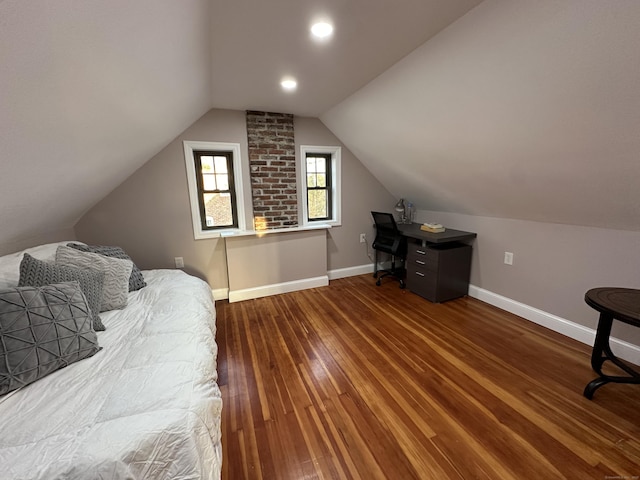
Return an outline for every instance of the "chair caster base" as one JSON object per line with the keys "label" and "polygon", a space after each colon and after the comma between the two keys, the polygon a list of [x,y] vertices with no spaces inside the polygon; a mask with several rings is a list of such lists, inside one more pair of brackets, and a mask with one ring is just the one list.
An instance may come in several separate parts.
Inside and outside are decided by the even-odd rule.
{"label": "chair caster base", "polygon": [[376,286],[381,286],[382,277],[383,278],[388,276],[394,279],[399,281],[399,285],[400,289],[405,289],[406,287],[404,280],[392,275],[388,274],[384,274],[379,277],[376,282],[375,281]]}

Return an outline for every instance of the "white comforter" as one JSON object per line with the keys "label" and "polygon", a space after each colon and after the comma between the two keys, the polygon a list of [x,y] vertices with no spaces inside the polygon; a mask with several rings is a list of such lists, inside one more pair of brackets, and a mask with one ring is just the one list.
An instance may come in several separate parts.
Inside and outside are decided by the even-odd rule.
{"label": "white comforter", "polygon": [[222,453],[220,441],[221,397],[217,383],[215,329],[215,311],[209,287],[203,281],[174,270],[144,271],[147,288],[129,294],[129,305],[124,309],[100,314],[108,330],[98,333],[99,344],[104,348],[94,356],[64,368],[24,388],[0,398],[0,479],[173,479],[215,479],[220,477]]}

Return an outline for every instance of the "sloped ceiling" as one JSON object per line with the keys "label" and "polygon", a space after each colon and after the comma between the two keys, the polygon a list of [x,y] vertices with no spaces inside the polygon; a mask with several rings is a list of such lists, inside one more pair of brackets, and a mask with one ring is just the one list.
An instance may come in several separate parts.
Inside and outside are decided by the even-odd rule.
{"label": "sloped ceiling", "polygon": [[379,179],[395,196],[408,198],[422,209],[640,231],[640,1],[559,0],[516,2],[509,0],[487,0],[353,95],[319,117]]}
{"label": "sloped ceiling", "polygon": [[[16,243],[50,232],[72,229],[79,217],[211,108],[254,109],[316,116],[335,105],[478,4],[482,0],[231,0],[96,0],[0,0],[0,221],[0,246]],[[336,33],[329,43],[312,42],[308,28],[317,18],[333,21]],[[278,86],[282,75],[294,75],[300,84],[294,95],[284,94]]]}
{"label": "sloped ceiling", "polygon": [[[634,230],[639,230],[640,119],[640,3],[636,0],[543,0],[514,2],[510,0],[317,0],[235,0],[103,0],[88,2],[72,0],[0,0],[0,245],[72,227],[84,213],[210,108],[261,109],[319,117],[394,194],[411,199],[418,208]],[[330,18],[336,27],[331,42],[320,44],[310,41],[308,27],[317,18]],[[284,95],[277,84],[283,74],[297,76],[300,85],[294,95]]]}
{"label": "sloped ceiling", "polygon": [[0,244],[71,227],[84,212],[108,193],[211,107],[211,54],[209,28],[210,4],[208,0],[187,0],[173,1],[139,0],[80,1],[72,0],[0,0],[0,221]]}
{"label": "sloped ceiling", "polygon": [[[316,117],[350,95],[481,2],[481,0],[363,0],[248,0],[214,1],[212,24],[212,56],[213,62],[212,91],[213,103],[217,108],[246,109],[292,113],[301,116]],[[314,41],[310,34],[310,25],[319,20],[329,21],[334,27],[334,33],[329,41]],[[298,90],[292,94],[283,92],[278,83],[284,75],[298,79]]]}

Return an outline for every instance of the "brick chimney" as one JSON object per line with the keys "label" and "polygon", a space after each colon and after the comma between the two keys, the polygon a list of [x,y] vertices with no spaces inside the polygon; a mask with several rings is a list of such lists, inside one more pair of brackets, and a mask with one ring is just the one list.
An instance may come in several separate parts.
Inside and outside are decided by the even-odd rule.
{"label": "brick chimney", "polygon": [[246,119],[254,217],[255,230],[286,228],[298,226],[297,189],[293,114],[289,114],[252,111],[246,111]]}

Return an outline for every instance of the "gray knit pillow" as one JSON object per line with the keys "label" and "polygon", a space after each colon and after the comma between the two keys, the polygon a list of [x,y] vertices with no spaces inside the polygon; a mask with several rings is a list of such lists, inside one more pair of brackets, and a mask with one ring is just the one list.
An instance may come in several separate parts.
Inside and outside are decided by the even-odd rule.
{"label": "gray knit pillow", "polygon": [[95,332],[92,327],[91,312],[78,281],[37,287],[18,287],[0,291],[0,396],[29,384],[65,366],[91,356],[100,350]]}
{"label": "gray knit pillow", "polygon": [[[122,248],[115,246],[87,245],[73,243],[69,243],[66,245],[83,252],[95,253],[109,257],[121,259],[132,260]],[[140,269],[134,263],[131,275],[129,279],[129,291],[135,291],[147,286],[146,282]]]}
{"label": "gray knit pillow", "polygon": [[56,251],[56,262],[57,264],[100,271],[104,273],[104,283],[100,311],[105,311],[124,308],[128,302],[128,286],[133,264],[131,260],[112,258],[93,253],[83,252],[67,246],[59,246]]}
{"label": "gray knit pillow", "polygon": [[19,286],[30,286],[39,287],[51,284],[72,281],[78,281],[81,289],[85,296],[88,304],[91,310],[94,330],[99,331],[106,330],[99,316],[103,287],[104,277],[104,273],[91,270],[59,265],[39,260],[26,253],[25,253],[20,265],[20,273]]}

